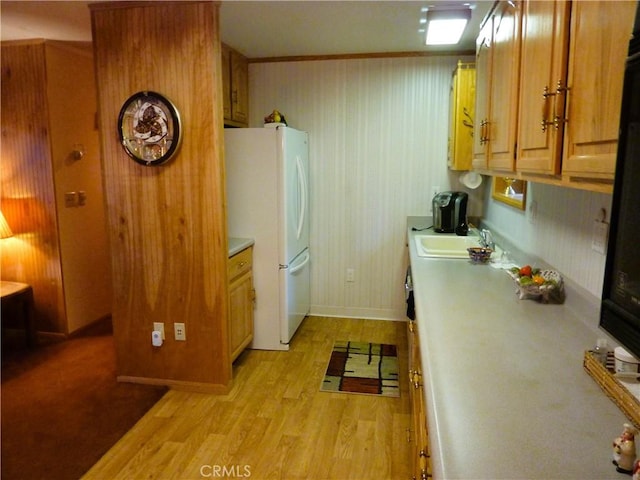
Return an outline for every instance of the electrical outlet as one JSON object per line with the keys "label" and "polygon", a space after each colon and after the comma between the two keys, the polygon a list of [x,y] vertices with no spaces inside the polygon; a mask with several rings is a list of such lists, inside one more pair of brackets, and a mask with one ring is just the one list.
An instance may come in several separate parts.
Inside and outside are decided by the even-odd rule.
{"label": "electrical outlet", "polygon": [[161,336],[162,340],[165,340],[165,334],[164,323],[160,322],[154,322],[153,325],[153,331],[157,331],[161,332]]}
{"label": "electrical outlet", "polygon": [[346,281],[349,282],[355,282],[355,272],[353,268],[347,268],[346,273]]}
{"label": "electrical outlet", "polygon": [[186,335],[185,324],[183,323],[174,323],[174,334],[175,340],[180,341],[186,341]]}

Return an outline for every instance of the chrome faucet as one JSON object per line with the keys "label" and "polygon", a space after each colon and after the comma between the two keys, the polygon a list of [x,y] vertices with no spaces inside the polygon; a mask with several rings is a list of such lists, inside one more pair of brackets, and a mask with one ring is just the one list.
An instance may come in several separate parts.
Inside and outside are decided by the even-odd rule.
{"label": "chrome faucet", "polygon": [[483,230],[479,231],[480,241],[481,246],[485,248],[489,248],[493,250],[495,250],[495,242],[491,233],[488,229],[481,229]]}

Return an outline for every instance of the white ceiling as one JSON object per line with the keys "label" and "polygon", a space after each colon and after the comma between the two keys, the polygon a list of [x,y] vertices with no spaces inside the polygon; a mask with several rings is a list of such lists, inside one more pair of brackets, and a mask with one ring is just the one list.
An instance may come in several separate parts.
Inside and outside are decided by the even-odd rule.
{"label": "white ceiling", "polygon": [[[402,0],[374,1],[366,0],[344,1],[268,1],[223,0],[221,6],[221,39],[249,58],[399,52],[456,51],[473,51],[480,23],[494,0],[472,0],[468,2],[449,0],[406,1]],[[0,2],[1,40],[37,38],[77,41],[91,41],[90,15],[87,1],[2,1]],[[425,16],[421,9],[430,5],[459,5],[469,2],[473,9],[472,19],[460,44],[454,49],[450,47],[425,47],[423,34],[419,34],[420,18]]]}

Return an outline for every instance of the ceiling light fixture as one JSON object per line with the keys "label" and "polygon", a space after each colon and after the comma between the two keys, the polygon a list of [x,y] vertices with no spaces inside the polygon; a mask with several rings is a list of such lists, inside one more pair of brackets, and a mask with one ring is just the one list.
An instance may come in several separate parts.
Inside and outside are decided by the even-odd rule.
{"label": "ceiling light fixture", "polygon": [[458,44],[467,24],[471,17],[471,11],[468,7],[461,9],[429,9],[426,13],[427,26],[426,45],[445,45]]}

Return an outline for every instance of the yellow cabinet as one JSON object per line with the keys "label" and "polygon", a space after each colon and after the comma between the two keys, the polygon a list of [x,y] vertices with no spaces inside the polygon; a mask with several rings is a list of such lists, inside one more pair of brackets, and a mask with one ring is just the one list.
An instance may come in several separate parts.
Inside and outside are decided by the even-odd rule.
{"label": "yellow cabinet", "polygon": [[410,404],[412,421],[410,431],[411,452],[412,464],[411,470],[415,479],[420,479],[432,477],[432,470],[429,445],[424,395],[424,383],[422,373],[421,358],[417,327],[416,321],[410,320],[408,324],[409,370],[409,378]]}
{"label": "yellow cabinet", "polygon": [[521,6],[520,2],[500,1],[496,5],[482,28],[477,42],[476,63],[477,73],[476,96],[476,108],[473,168],[480,171],[487,170],[502,172],[514,171],[518,101]]}
{"label": "yellow cabinet", "polygon": [[235,360],[249,344],[253,338],[254,314],[253,316],[255,294],[252,279],[252,247],[249,247],[230,258],[228,262],[229,294],[229,319],[230,345],[231,361]]}
{"label": "yellow cabinet", "polygon": [[470,170],[472,161],[473,139],[473,122],[475,107],[475,63],[464,63],[459,61],[456,69],[453,74],[450,95],[450,123],[448,153],[448,165],[451,170]]}
{"label": "yellow cabinet", "polygon": [[603,179],[612,180],[614,176],[625,60],[631,35],[637,1],[606,1],[590,2],[572,1],[570,51],[569,55],[567,108],[562,173],[564,177],[588,177],[597,181]]}
{"label": "yellow cabinet", "polygon": [[248,122],[248,59],[227,45],[222,44],[222,59],[223,91],[223,108],[225,124],[235,126],[247,126]]}

